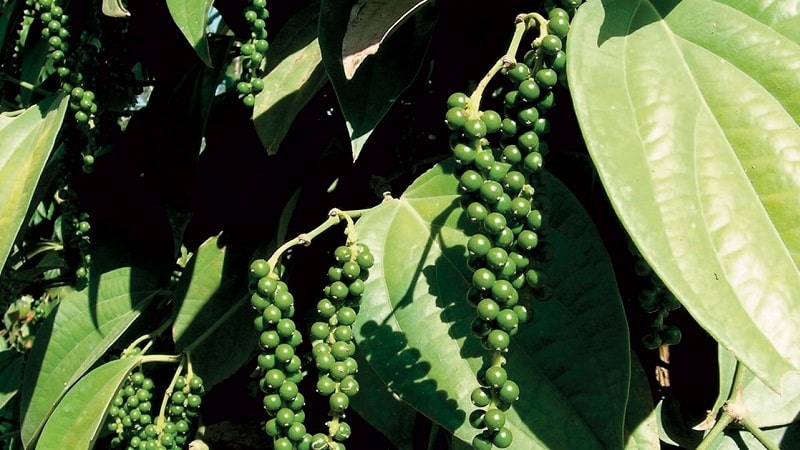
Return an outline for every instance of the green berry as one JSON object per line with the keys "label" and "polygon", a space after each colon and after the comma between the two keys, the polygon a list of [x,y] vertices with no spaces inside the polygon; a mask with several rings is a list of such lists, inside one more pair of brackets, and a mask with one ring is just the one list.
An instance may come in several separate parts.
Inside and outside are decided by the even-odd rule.
{"label": "green berry", "polygon": [[553,34],[549,34],[542,39],[541,44],[541,48],[546,54],[553,55],[562,50],[563,47],[561,39],[557,35]]}
{"label": "green berry", "polygon": [[448,108],[458,107],[462,108],[466,108],[469,98],[466,94],[459,92],[451,94],[448,98],[447,101]]}
{"label": "green berry", "polygon": [[519,84],[530,76],[530,70],[528,66],[523,63],[518,62],[508,70],[507,75],[515,84]]}
{"label": "green berry", "polygon": [[490,349],[495,350],[505,350],[509,346],[510,342],[510,337],[508,333],[502,330],[494,329],[486,336],[486,344]]}
{"label": "green berry", "polygon": [[477,314],[479,318],[483,320],[488,321],[494,320],[497,316],[500,310],[500,308],[496,302],[491,299],[485,298],[478,303],[477,308]]}
{"label": "green berry", "polygon": [[468,116],[465,109],[460,107],[453,107],[448,110],[445,115],[445,122],[448,127],[452,130],[460,130],[464,128],[466,124]]}
{"label": "green berry", "polygon": [[504,427],[497,431],[492,439],[492,443],[496,446],[500,448],[506,448],[510,446],[513,440],[512,432],[507,428]]}
{"label": "green berry", "polygon": [[329,398],[329,405],[332,412],[336,413],[340,413],[347,409],[349,405],[349,396],[341,392],[337,392],[332,394]]}
{"label": "green berry", "polygon": [[490,110],[486,110],[481,113],[481,119],[484,123],[486,125],[487,133],[488,134],[494,133],[500,130],[502,122],[502,118],[500,116],[496,111]]}
{"label": "green berry", "polygon": [[504,426],[506,421],[506,417],[504,412],[495,408],[487,410],[484,416],[484,423],[486,427],[490,430],[494,431],[499,430]]}

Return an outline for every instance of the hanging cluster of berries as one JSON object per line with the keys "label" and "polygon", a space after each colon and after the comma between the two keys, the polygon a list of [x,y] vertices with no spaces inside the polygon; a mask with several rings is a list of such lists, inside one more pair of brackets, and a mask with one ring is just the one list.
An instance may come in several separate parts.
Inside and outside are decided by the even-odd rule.
{"label": "hanging cluster of berries", "polygon": [[[472,392],[471,401],[477,408],[470,416],[470,423],[479,430],[472,442],[473,449],[505,448],[511,445],[513,436],[506,424],[506,412],[519,395],[519,386],[511,380],[505,368],[507,350],[520,325],[531,320],[533,315],[532,299],[546,300],[553,293],[545,281],[543,269],[552,256],[552,247],[540,238],[546,233],[547,201],[536,189],[548,148],[542,137],[551,129],[546,114],[555,104],[554,88],[565,79],[566,55],[562,49],[569,27],[569,14],[562,8],[551,8],[547,20],[537,12],[517,17],[516,34],[508,53],[495,66],[471,96],[456,92],[448,98],[445,120],[451,131],[451,148],[456,162],[463,213],[475,227],[467,242],[468,264],[472,272],[472,284],[466,299],[475,308],[476,315],[471,328],[489,354],[478,376],[479,387]],[[496,73],[504,73],[506,80],[503,87],[506,91],[500,112],[481,104],[483,91]],[[538,36],[519,62],[515,57],[522,37],[530,29],[538,30]]]}
{"label": "hanging cluster of berries", "polygon": [[188,441],[190,432],[196,423],[201,403],[201,397],[205,392],[202,379],[198,376],[190,373],[185,377],[180,375],[175,378],[172,386],[165,391],[160,411],[156,411],[152,401],[154,397],[154,382],[140,371],[134,371],[126,379],[118,391],[108,411],[108,429],[116,434],[111,440],[111,447],[129,450],[175,450],[184,448]]}
{"label": "hanging cluster of berries", "polygon": [[[354,355],[356,351],[352,326],[356,320],[356,316],[369,272],[374,263],[374,257],[366,246],[353,240],[334,250],[335,263],[328,271],[329,284],[323,290],[324,296],[317,304],[318,319],[310,328],[313,360],[318,372],[316,392],[328,399],[330,419],[327,423],[328,432],[312,434],[306,430],[304,409],[306,398],[297,386],[304,377],[297,349],[304,338],[293,320],[295,312],[294,299],[286,283],[281,281],[275,268],[283,250],[300,243],[308,243],[311,235],[305,235],[283,245],[269,260],[257,259],[250,264],[251,303],[257,313],[254,323],[259,335],[260,352],[257,361],[261,376],[259,386],[264,395],[263,404],[268,416],[264,430],[273,439],[273,448],[284,450],[345,450],[344,442],[351,434],[350,425],[343,420],[352,396],[359,392],[359,384],[355,377],[358,367]],[[354,235],[353,219],[335,209],[331,214],[331,224],[344,217],[348,223],[348,234]],[[325,230],[329,225],[322,225],[319,230]]]}
{"label": "hanging cluster of berries", "polygon": [[263,397],[263,405],[269,417],[265,426],[266,433],[273,438],[275,449],[292,449],[310,443],[310,436],[306,431],[304,410],[305,399],[298,386],[303,377],[300,357],[296,354],[296,350],[303,340],[302,334],[297,328],[292,318],[295,312],[294,299],[287,286],[271,268],[266,260],[258,259],[251,263],[250,275],[254,283],[254,291],[251,296],[251,304],[258,313],[254,322],[256,330],[260,332],[259,339],[260,352],[257,361],[262,374],[259,384]]}
{"label": "hanging cluster of berries", "polygon": [[642,342],[645,348],[652,351],[663,345],[673,346],[680,342],[682,335],[680,330],[677,326],[664,323],[670,311],[678,309],[682,306],[677,299],[654,272],[635,247],[631,243],[630,248],[632,255],[636,258],[635,267],[636,273],[642,279],[643,285],[639,291],[638,300],[640,307],[647,313],[655,316],[650,324],[651,331],[642,337]]}
{"label": "hanging cluster of berries", "polygon": [[360,242],[352,245],[336,247],[334,254],[336,263],[328,271],[329,284],[324,288],[324,298],[317,303],[317,313],[320,319],[312,324],[310,332],[312,339],[312,352],[318,373],[317,392],[321,395],[327,397],[331,418],[328,422],[328,434],[318,433],[312,437],[312,449],[344,450],[343,442],[350,437],[351,431],[350,425],[343,420],[351,397],[359,392],[359,384],[355,377],[358,370],[358,363],[353,357],[356,351],[352,326],[355,321],[361,297],[364,292],[364,283],[374,262],[374,258],[368,247]]}
{"label": "hanging cluster of berries", "polygon": [[255,103],[255,97],[263,88],[262,71],[268,47],[266,24],[265,20],[270,16],[266,6],[266,0],[251,0],[249,5],[245,8],[244,16],[250,28],[251,34],[250,38],[241,45],[240,50],[242,65],[242,72],[239,81],[236,86],[238,93],[242,95],[242,102],[247,107],[253,107]]}

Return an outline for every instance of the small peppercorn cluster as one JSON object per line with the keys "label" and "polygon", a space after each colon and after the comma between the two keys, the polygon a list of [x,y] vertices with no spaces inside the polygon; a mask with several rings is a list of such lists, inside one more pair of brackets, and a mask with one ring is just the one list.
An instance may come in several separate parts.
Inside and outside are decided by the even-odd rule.
{"label": "small peppercorn cluster", "polygon": [[317,304],[317,313],[320,319],[312,324],[310,332],[312,339],[312,352],[318,373],[316,389],[319,394],[328,398],[331,419],[328,423],[328,434],[318,433],[312,437],[312,450],[345,450],[344,442],[351,436],[351,426],[343,420],[351,398],[359,392],[359,384],[355,377],[358,370],[358,363],[353,357],[356,351],[352,326],[355,321],[361,297],[364,292],[364,283],[374,262],[374,258],[367,246],[361,243],[351,245],[337,247],[334,252],[335,264],[331,266],[328,272],[329,284],[323,289],[324,297]]}
{"label": "small peppercorn cluster", "polygon": [[116,434],[111,440],[111,447],[129,450],[167,450],[184,448],[191,430],[198,415],[204,388],[202,379],[198,375],[178,376],[171,390],[166,391],[162,404],[162,410],[154,416],[153,391],[155,386],[153,380],[139,371],[134,371],[126,379],[118,391],[108,411],[108,429]]}
{"label": "small peppercorn cluster", "polygon": [[677,299],[654,272],[631,242],[629,248],[635,259],[635,272],[641,278],[643,283],[638,295],[638,301],[641,307],[646,313],[656,315],[650,325],[651,331],[642,337],[642,342],[645,348],[652,351],[663,345],[678,345],[683,335],[678,327],[664,322],[670,311],[678,309],[682,306]]}
{"label": "small peppercorn cluster", "polygon": [[240,52],[242,67],[242,73],[239,81],[236,86],[238,93],[242,95],[242,102],[247,107],[253,107],[255,103],[255,95],[262,91],[264,86],[261,76],[261,69],[265,60],[268,45],[265,19],[269,18],[269,13],[266,7],[266,0],[250,0],[249,4],[244,11],[244,16],[250,28],[251,34],[250,38],[240,46]]}
{"label": "small peppercorn cluster", "polygon": [[518,333],[520,325],[533,318],[532,299],[547,300],[553,293],[547,284],[542,270],[552,257],[552,247],[545,240],[548,201],[536,191],[548,146],[542,138],[551,128],[546,114],[555,104],[554,89],[565,76],[566,58],[562,43],[569,29],[569,14],[563,9],[553,7],[546,18],[535,13],[517,17],[517,33],[536,28],[539,34],[521,60],[510,58],[518,50],[513,47],[501,62],[505,79],[501,113],[481,106],[481,85],[471,97],[458,92],[448,97],[445,121],[452,132],[450,143],[457,169],[463,213],[477,228],[467,241],[468,265],[472,272],[472,284],[466,299],[476,312],[471,328],[489,354],[477,377],[480,385],[471,395],[472,403],[478,408],[469,415],[470,423],[479,431],[471,442],[474,449],[506,448],[512,444],[513,436],[506,424],[506,412],[519,397],[519,386],[511,380],[505,368],[507,351],[512,337]]}
{"label": "small peppercorn cluster", "polygon": [[301,359],[295,352],[303,339],[292,318],[295,313],[294,298],[287,286],[271,269],[266,260],[258,259],[251,263],[250,275],[255,284],[250,303],[258,313],[254,322],[255,329],[260,332],[259,339],[260,352],[257,358],[258,367],[263,373],[259,386],[263,394],[263,405],[269,417],[265,426],[266,433],[274,439],[274,449],[309,448],[310,434],[306,432],[304,407],[305,399],[298,386],[303,377],[301,370]]}

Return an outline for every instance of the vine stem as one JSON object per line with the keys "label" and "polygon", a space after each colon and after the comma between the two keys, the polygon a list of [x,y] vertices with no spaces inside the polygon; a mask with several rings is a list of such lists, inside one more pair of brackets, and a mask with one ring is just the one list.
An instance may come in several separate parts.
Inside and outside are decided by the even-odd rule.
{"label": "vine stem", "polygon": [[522,40],[527,31],[531,28],[531,20],[535,20],[539,26],[540,34],[537,38],[538,41],[547,34],[547,21],[544,17],[537,13],[519,14],[515,19],[515,30],[507,50],[505,54],[498,59],[478,84],[473,92],[470,96],[467,106],[468,115],[472,118],[479,118],[480,112],[480,105],[483,94],[486,88],[495,75],[503,69],[513,66],[516,62],[516,55]]}
{"label": "vine stem", "polygon": [[45,95],[52,95],[53,93],[30,83],[13,77],[5,73],[0,72],[0,80],[7,81],[11,82],[18,85],[23,88],[31,91],[37,93]]}
{"label": "vine stem", "polygon": [[747,372],[747,368],[737,358],[731,391],[727,400],[723,406],[723,414],[717,422],[706,435],[698,446],[696,450],[707,450],[730,423],[735,422],[741,425],[751,433],[763,446],[769,450],[779,450],[779,447],[773,443],[769,437],[758,427],[755,424],[749,416],[746,406],[742,401],[742,394],[744,387],[744,378]]}
{"label": "vine stem", "polygon": [[299,235],[281,245],[269,258],[267,262],[270,272],[274,272],[281,257],[288,249],[298,245],[309,246],[312,240],[332,227],[339,224],[344,218],[348,223],[348,230],[353,226],[353,219],[357,219],[366,212],[375,207],[366,209],[345,211],[334,208],[329,212],[328,217],[324,222],[310,231]]}
{"label": "vine stem", "polygon": [[[270,272],[274,272],[278,262],[283,253],[292,247],[299,245],[310,245],[311,240],[330,228],[340,223],[343,217],[348,217],[352,219],[361,217],[364,213],[380,206],[386,202],[384,202],[374,207],[365,209],[342,211],[343,210],[333,209],[326,220],[321,224],[309,232],[301,234],[280,246],[270,257],[268,261]],[[199,336],[190,344],[184,348],[184,353],[189,353],[195,348],[201,344],[235,313],[243,306],[249,303],[250,293],[244,295],[236,302],[217,320],[212,324]]]}

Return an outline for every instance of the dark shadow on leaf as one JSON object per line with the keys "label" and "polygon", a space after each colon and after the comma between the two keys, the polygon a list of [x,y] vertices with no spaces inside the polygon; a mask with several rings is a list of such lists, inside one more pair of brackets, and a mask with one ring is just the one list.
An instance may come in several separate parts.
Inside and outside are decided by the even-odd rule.
{"label": "dark shadow on leaf", "polygon": [[600,29],[597,42],[598,47],[610,39],[617,37],[623,37],[632,34],[643,27],[663,19],[676,7],[680,0],[668,0],[660,1],[642,0],[638,1],[622,0],[602,0],[605,17]]}
{"label": "dark shadow on leaf", "polygon": [[431,369],[431,363],[420,360],[421,354],[417,348],[409,347],[403,334],[393,330],[390,326],[369,320],[361,329],[364,340],[359,343],[358,349],[375,369],[394,396],[406,402],[411,406],[423,404],[427,407],[451,412],[443,416],[449,417],[449,423],[440,424],[449,429],[454,429],[461,425],[466,417],[466,413],[458,408],[457,402],[451,398],[450,393],[437,388],[436,380],[426,379]]}

